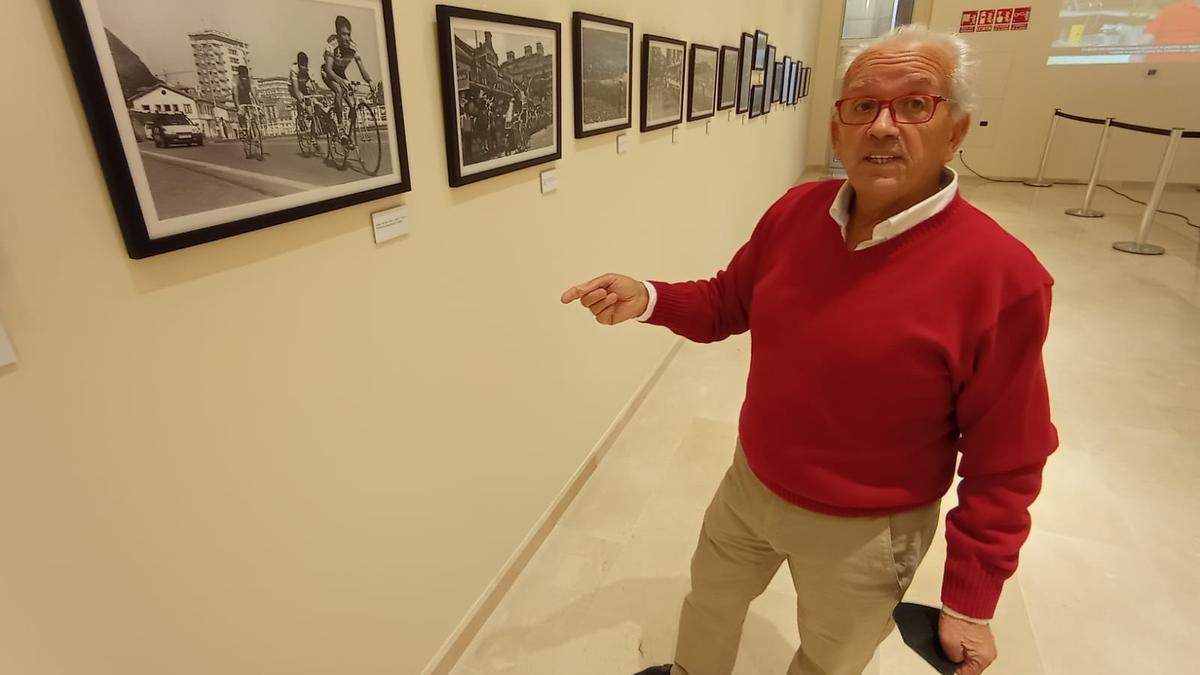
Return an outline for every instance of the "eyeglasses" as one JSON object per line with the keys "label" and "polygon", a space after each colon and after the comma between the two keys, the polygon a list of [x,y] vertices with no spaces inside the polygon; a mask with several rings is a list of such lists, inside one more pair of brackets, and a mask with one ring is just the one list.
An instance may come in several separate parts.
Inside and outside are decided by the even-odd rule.
{"label": "eyeglasses", "polygon": [[928,122],[933,116],[939,104],[952,100],[941,96],[921,94],[910,94],[883,101],[872,97],[856,97],[841,99],[834,103],[840,121],[847,125],[865,125],[873,123],[885,107],[890,109],[893,121],[900,124],[918,124]]}

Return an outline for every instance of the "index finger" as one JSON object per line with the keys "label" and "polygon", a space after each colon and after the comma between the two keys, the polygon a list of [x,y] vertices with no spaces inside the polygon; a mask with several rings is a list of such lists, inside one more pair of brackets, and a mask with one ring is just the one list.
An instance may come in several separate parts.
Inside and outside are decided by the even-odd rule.
{"label": "index finger", "polygon": [[612,275],[608,274],[596,278],[584,284],[575,286],[568,289],[561,296],[560,301],[564,304],[568,304],[595,290],[606,287],[611,281]]}

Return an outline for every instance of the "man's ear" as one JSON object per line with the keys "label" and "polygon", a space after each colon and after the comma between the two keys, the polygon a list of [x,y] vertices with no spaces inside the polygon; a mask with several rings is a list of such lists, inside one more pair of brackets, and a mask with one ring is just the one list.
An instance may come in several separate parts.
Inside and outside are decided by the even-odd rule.
{"label": "man's ear", "polygon": [[835,117],[831,116],[830,123],[831,143],[832,153],[834,158],[838,158],[839,130],[840,132],[839,126]]}
{"label": "man's ear", "polygon": [[952,122],[950,142],[944,161],[949,162],[954,156],[964,141],[971,124],[972,119],[970,114],[965,114],[959,119]]}

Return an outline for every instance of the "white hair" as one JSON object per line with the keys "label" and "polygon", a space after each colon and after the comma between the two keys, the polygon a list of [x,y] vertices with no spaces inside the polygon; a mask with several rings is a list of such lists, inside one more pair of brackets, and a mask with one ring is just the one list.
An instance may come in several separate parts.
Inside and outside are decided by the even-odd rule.
{"label": "white hair", "polygon": [[977,63],[971,55],[970,46],[956,34],[935,31],[922,24],[910,24],[897,27],[879,38],[858,45],[848,53],[838,70],[839,92],[845,85],[844,79],[849,68],[857,58],[867,51],[895,45],[929,45],[940,48],[954,59],[954,66],[949,79],[949,97],[953,117],[957,119],[971,112],[974,108]]}

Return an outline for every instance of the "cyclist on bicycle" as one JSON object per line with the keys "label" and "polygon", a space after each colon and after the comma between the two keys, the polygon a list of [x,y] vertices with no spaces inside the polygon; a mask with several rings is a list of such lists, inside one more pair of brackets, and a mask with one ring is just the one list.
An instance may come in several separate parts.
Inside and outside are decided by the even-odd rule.
{"label": "cyclist on bicycle", "polygon": [[298,104],[303,104],[305,96],[313,94],[316,88],[309,69],[309,59],[307,54],[302,51],[297,54],[295,63],[291,65],[289,72],[289,91]]}
{"label": "cyclist on bicycle", "polygon": [[242,136],[247,133],[248,123],[251,115],[257,116],[258,99],[254,92],[251,78],[248,69],[245,65],[238,65],[237,74],[234,90],[234,102],[237,107],[239,129]]}
{"label": "cyclist on bicycle", "polygon": [[[365,69],[357,47],[351,36],[352,30],[350,21],[344,16],[338,15],[335,20],[335,33],[328,38],[324,56],[324,65],[321,72],[324,83],[335,92],[335,112],[339,128],[344,129],[344,110],[353,103],[350,98],[351,84],[345,72],[351,61],[355,63],[365,83],[373,86],[372,79]],[[350,142],[349,135],[343,130],[341,139],[345,144]]]}

